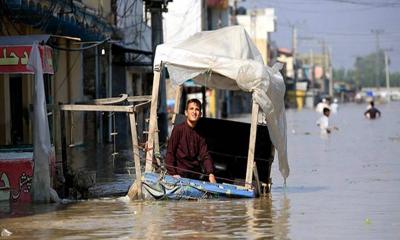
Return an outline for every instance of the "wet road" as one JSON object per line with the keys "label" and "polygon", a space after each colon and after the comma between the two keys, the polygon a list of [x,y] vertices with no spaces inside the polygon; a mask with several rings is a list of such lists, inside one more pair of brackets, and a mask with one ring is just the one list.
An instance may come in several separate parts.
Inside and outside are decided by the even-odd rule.
{"label": "wet road", "polygon": [[[8,239],[108,239],[112,238],[129,239],[208,239],[212,238],[231,239],[399,239],[400,231],[400,101],[378,106],[384,116],[380,119],[372,121],[363,118],[364,105],[348,104],[340,106],[338,114],[331,117],[331,122],[340,128],[327,139],[321,139],[315,123],[319,115],[311,110],[287,110],[288,132],[288,150],[291,172],[285,189],[275,161],[272,175],[274,183],[270,197],[251,200],[219,200],[144,202],[131,202],[124,198],[111,198],[92,200],[63,205],[25,207],[13,212],[12,216],[5,214],[0,219],[0,229],[5,228],[13,233]],[[0,204],[3,213],[8,211]]]}

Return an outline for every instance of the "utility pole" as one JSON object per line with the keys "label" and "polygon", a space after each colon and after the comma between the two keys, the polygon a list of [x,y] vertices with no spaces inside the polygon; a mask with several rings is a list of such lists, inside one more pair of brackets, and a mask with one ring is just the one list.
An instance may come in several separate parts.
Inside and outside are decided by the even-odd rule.
{"label": "utility pole", "polygon": [[292,49],[293,57],[295,58],[297,51],[297,30],[295,26],[296,25],[292,25]]}
{"label": "utility pole", "polygon": [[297,64],[296,60],[297,50],[297,30],[295,24],[291,25],[292,29],[292,52],[293,56],[294,70],[294,77],[295,83],[297,80]]}
{"label": "utility pole", "polygon": [[[101,82],[100,75],[100,62],[98,50],[99,51],[98,46],[97,45],[94,50],[95,50],[95,98],[98,99],[100,98],[100,86]],[[102,144],[103,142],[103,123],[101,115],[99,112],[96,112],[96,127],[97,143]],[[68,114],[71,115],[71,114],[72,113]]]}
{"label": "utility pole", "polygon": [[379,71],[380,64],[379,63],[379,58],[380,42],[379,35],[383,33],[383,30],[381,29],[372,29],[371,31],[374,35],[375,33],[376,41],[376,55],[375,60],[376,64],[375,69],[375,85],[379,90],[380,85],[379,80],[380,76]]}
{"label": "utility pole", "polygon": [[310,75],[311,85],[310,83],[312,90],[315,86],[315,82],[314,84],[315,81],[314,70],[314,56],[313,49],[310,49],[310,69],[311,73]]}
{"label": "utility pole", "polygon": [[388,101],[390,101],[391,94],[390,85],[390,78],[389,65],[389,61],[387,52],[392,50],[390,49],[384,49],[385,70],[386,78],[386,86],[388,97]]}
{"label": "utility pole", "polygon": [[330,46],[328,49],[328,56],[329,64],[328,68],[329,74],[329,95],[333,97],[334,95],[333,87],[334,87],[333,73],[332,58],[332,52]]}
{"label": "utility pole", "polygon": [[[144,0],[146,12],[150,12],[151,16],[151,32],[152,40],[153,62],[154,60],[155,51],[158,44],[163,44],[163,33],[162,16],[162,12],[168,12],[167,6],[168,2],[173,0]],[[161,74],[160,78],[159,97],[158,117],[159,137],[159,142],[166,142],[168,134],[168,119],[167,112],[166,95],[166,91],[165,74]]]}

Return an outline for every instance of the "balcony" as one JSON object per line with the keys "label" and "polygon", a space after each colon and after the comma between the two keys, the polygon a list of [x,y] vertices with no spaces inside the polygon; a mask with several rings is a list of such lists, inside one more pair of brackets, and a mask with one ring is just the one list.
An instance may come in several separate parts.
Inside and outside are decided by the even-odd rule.
{"label": "balcony", "polygon": [[13,22],[26,24],[50,34],[71,36],[80,38],[84,41],[99,41],[112,36],[115,31],[114,26],[108,22],[105,18],[101,16],[101,12],[87,7],[79,1],[55,0],[5,0],[2,5],[4,15]]}

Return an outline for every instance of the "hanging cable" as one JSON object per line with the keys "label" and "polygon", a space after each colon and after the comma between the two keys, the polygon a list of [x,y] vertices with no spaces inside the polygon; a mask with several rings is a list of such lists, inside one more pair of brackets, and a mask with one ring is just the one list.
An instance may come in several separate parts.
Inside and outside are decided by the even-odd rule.
{"label": "hanging cable", "polygon": [[111,38],[109,37],[101,41],[96,43],[89,46],[78,48],[66,48],[57,46],[50,43],[47,43],[47,45],[48,45],[55,49],[63,51],[81,51],[89,49],[100,45],[110,40]]}

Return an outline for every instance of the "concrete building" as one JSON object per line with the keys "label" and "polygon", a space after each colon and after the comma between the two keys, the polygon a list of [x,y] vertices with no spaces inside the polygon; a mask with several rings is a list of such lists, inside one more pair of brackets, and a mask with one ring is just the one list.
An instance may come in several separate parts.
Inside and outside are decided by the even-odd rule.
{"label": "concrete building", "polygon": [[[45,90],[51,137],[51,142],[55,147],[56,155],[61,156],[61,118],[56,107],[59,103],[78,103],[87,102],[97,98],[105,98],[117,96],[122,93],[133,95],[150,94],[152,74],[152,66],[151,29],[148,25],[145,7],[142,1],[102,0],[63,1],[53,0],[6,0],[1,2],[0,13],[0,51],[7,57],[20,51],[30,53],[25,48],[37,40],[51,50],[46,59],[52,65],[52,71],[44,75]],[[5,69],[0,67],[0,145],[9,148],[21,148],[33,145],[32,120],[32,110],[33,76],[22,71],[9,71],[10,65]],[[116,141],[110,135],[115,129],[112,115],[78,113],[66,114],[65,131],[66,145],[72,147],[85,143],[93,144]],[[127,137],[129,125],[120,122],[118,138],[123,139]],[[26,63],[19,61],[20,68],[26,68]]]}
{"label": "concrete building", "polygon": [[247,15],[237,15],[236,18],[238,24],[244,26],[246,30],[249,34],[259,50],[262,55],[265,64],[270,64],[270,52],[269,48],[270,40],[270,33],[275,32],[276,30],[276,21],[275,10],[272,8],[267,8],[265,9],[256,9],[247,11]]}

